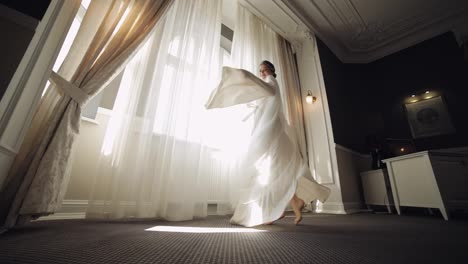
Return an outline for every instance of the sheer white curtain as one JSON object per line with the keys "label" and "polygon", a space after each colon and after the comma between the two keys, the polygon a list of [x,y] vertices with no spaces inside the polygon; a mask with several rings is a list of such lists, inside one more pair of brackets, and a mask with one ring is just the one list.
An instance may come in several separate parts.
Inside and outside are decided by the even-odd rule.
{"label": "sheer white curtain", "polygon": [[259,68],[259,64],[264,60],[268,60],[274,64],[278,76],[276,78],[279,84],[284,113],[287,121],[293,130],[287,132],[293,134],[289,136],[298,146],[304,159],[307,155],[303,121],[302,100],[297,68],[291,46],[288,41],[282,37],[243,6],[239,3],[238,6],[231,57],[233,67],[243,68],[256,74]]}
{"label": "sheer white curtain", "polygon": [[[286,85],[284,81],[284,63],[279,63],[282,62],[280,42],[281,38],[277,33],[248,10],[240,4],[238,4],[236,22],[234,32],[235,31],[232,48],[231,59],[233,67],[245,69],[255,74],[258,74],[259,65],[263,60],[267,60],[271,62],[275,65],[277,76],[276,78],[279,85],[282,99],[287,99],[283,96]],[[283,104],[288,103],[283,100]]]}
{"label": "sheer white curtain", "polygon": [[205,0],[175,1],[165,20],[137,55],[126,68],[105,137],[98,174],[92,192],[87,214],[88,218],[101,218],[160,217],[170,220],[183,220],[207,216],[207,203],[212,200],[218,204],[221,211],[229,212],[232,196],[226,189],[235,185],[236,160],[241,154],[248,138],[249,122],[242,122],[239,117],[242,111],[206,111],[203,105],[219,80],[220,69],[219,60],[221,17],[221,1]]}

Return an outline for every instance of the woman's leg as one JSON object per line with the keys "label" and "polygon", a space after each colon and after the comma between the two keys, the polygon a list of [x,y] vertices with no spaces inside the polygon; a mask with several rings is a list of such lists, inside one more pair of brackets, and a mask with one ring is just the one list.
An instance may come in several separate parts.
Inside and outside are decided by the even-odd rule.
{"label": "woman's leg", "polygon": [[295,215],[294,224],[297,225],[302,219],[302,209],[304,208],[305,204],[305,202],[301,199],[295,194],[291,200],[290,203],[293,209]]}
{"label": "woman's leg", "polygon": [[[305,204],[304,200],[300,199],[295,193],[293,197],[290,201],[291,206],[293,209],[295,215],[294,224],[297,225],[302,219],[302,211],[305,205]],[[283,214],[276,220],[272,222],[265,223],[266,225],[270,225],[274,223],[276,221],[281,219],[285,217],[284,211]]]}

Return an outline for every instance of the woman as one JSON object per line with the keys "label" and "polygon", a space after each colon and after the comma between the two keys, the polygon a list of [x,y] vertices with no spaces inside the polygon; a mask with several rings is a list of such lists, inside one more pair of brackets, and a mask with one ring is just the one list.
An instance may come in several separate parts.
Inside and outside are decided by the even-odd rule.
{"label": "woman", "polygon": [[262,224],[269,224],[284,216],[284,210],[289,202],[292,207],[295,215],[294,224],[298,224],[302,219],[301,212],[305,204],[317,199],[325,201],[329,194],[329,189],[313,181],[309,169],[298,148],[293,142],[294,132],[285,120],[274,65],[268,61],[263,61],[260,65],[259,73],[261,80],[246,70],[224,67],[222,79],[219,86],[212,94],[207,104],[207,108],[225,107],[237,104],[244,103],[255,106],[255,120],[251,139],[247,154],[242,162],[243,166],[242,171],[249,176],[249,185],[242,191],[231,222],[249,227]]}

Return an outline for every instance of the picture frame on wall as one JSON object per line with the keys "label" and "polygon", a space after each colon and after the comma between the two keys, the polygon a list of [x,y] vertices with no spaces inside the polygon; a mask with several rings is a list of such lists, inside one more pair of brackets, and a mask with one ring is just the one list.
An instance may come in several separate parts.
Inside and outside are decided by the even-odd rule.
{"label": "picture frame on wall", "polygon": [[406,113],[413,138],[421,138],[434,136],[455,133],[455,128],[452,123],[446,106],[442,96],[438,96],[428,99],[422,100],[417,102],[405,104]]}

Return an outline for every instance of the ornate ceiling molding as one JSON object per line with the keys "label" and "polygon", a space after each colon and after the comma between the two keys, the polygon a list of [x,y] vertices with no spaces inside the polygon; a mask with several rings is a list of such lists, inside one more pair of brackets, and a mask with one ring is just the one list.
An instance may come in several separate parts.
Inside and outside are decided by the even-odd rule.
{"label": "ornate ceiling molding", "polygon": [[280,0],[272,0],[268,1],[260,0],[239,0],[239,3],[248,9],[265,23],[267,24],[276,32],[291,43],[294,53],[301,52],[303,45],[303,41],[307,39],[310,40],[314,39],[314,34],[291,9]]}
{"label": "ornate ceiling molding", "polygon": [[342,61],[364,63],[372,61],[415,44],[442,33],[453,30],[458,25],[462,24],[463,19],[468,16],[468,1],[458,0],[415,0],[409,1],[403,0],[381,1],[378,6],[374,0],[282,0],[305,25],[316,33]]}
{"label": "ornate ceiling molding", "polygon": [[273,30],[284,37],[288,39],[292,33],[296,32],[300,24],[302,24],[298,18],[279,0],[266,1],[262,0],[239,0],[239,3],[247,8],[254,14],[258,17],[265,23],[269,25]]}

